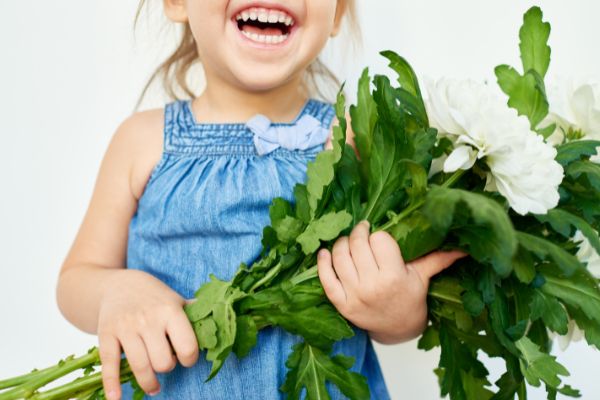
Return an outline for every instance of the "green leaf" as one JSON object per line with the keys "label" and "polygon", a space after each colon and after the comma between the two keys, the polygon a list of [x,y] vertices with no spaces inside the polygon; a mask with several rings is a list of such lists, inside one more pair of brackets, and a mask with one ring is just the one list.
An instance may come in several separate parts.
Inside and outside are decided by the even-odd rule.
{"label": "green leaf", "polygon": [[320,247],[321,241],[327,241],[337,238],[340,233],[349,226],[353,219],[351,215],[345,211],[338,212],[332,212],[323,216],[320,218],[311,222],[306,228],[304,232],[297,237],[297,243],[301,244],[303,252],[308,255],[315,252]]}
{"label": "green leaf", "polygon": [[395,71],[398,75],[398,82],[402,88],[417,98],[422,98],[421,92],[415,72],[407,61],[402,57],[393,51],[388,50],[380,52],[380,54],[389,60],[389,67]]}
{"label": "green leaf", "polygon": [[517,111],[519,115],[527,116],[531,124],[532,129],[536,129],[539,123],[547,116],[549,109],[549,105],[543,87],[539,87],[539,82],[534,71],[529,71],[524,75],[520,75],[516,70],[509,66],[505,65],[496,67],[495,72],[500,87],[509,97],[508,105]]}
{"label": "green leaf", "polygon": [[530,317],[532,321],[534,321],[541,318],[546,325],[553,331],[561,335],[566,335],[568,331],[568,315],[565,309],[555,297],[549,296],[538,290],[534,290],[531,305],[531,313]]}
{"label": "green leaf", "polygon": [[568,278],[562,277],[560,271],[553,270],[551,267],[546,267],[543,272],[545,282],[540,288],[544,293],[558,298],[567,305],[582,310],[588,318],[600,323],[600,289],[598,286],[598,281],[584,269],[580,269],[574,274]]}
{"label": "green leaf", "polygon": [[[373,133],[375,124],[378,118],[377,110],[377,106],[371,94],[370,87],[371,80],[368,68],[364,69],[358,84],[357,106],[352,105],[350,108],[351,123],[354,134],[354,139],[362,162],[361,167],[365,170],[371,156],[371,152]],[[367,177],[366,171],[363,171],[363,176]]]}
{"label": "green leaf", "polygon": [[286,363],[288,370],[285,381],[280,389],[292,399],[299,399],[303,389],[306,389],[306,400],[313,400],[330,399],[326,386],[326,382],[330,382],[336,385],[344,395],[353,400],[370,399],[370,394],[366,378],[360,374],[349,371],[350,358],[338,356],[331,358],[326,353],[319,349],[304,342],[295,345]]}
{"label": "green leaf", "polygon": [[560,376],[570,376],[566,368],[557,362],[555,357],[540,351],[538,346],[525,336],[515,343],[521,354],[520,365],[521,371],[531,386],[539,387],[541,383],[540,380],[545,382],[549,386],[556,389],[560,386],[561,382]]}
{"label": "green leaf", "polygon": [[206,352],[206,361],[212,361],[211,371],[206,381],[211,380],[218,372],[222,366],[225,360],[231,352],[236,336],[236,328],[237,328],[235,311],[230,303],[217,303],[213,309],[213,318],[217,328],[217,345]]}
{"label": "green leaf", "polygon": [[550,62],[551,52],[548,42],[551,30],[550,24],[543,21],[543,13],[539,7],[532,7],[524,16],[524,22],[519,35],[521,41],[520,46],[521,57],[524,71],[535,70],[540,76],[544,77],[548,70]]}
{"label": "green leaf", "polygon": [[398,243],[402,251],[402,255],[405,261],[411,261],[428,253],[440,247],[443,242],[444,235],[432,227],[428,219],[424,217],[420,211],[415,211],[408,217],[401,220],[396,224],[387,230],[394,238]]}
{"label": "green leaf", "polygon": [[334,307],[329,304],[322,304],[319,306],[296,310],[275,309],[271,309],[264,312],[255,313],[262,316],[274,325],[280,326],[288,332],[302,336],[311,345],[324,349],[328,349],[335,342],[342,339],[351,337],[355,334],[352,329],[341,315],[337,311]]}
{"label": "green leaf", "polygon": [[492,385],[487,379],[483,378],[476,377],[471,374],[461,370],[461,376],[463,385],[467,399],[480,400],[487,400],[491,399],[494,393],[487,388]]}
{"label": "green leaf", "polygon": [[390,61],[389,66],[392,69],[398,74],[398,82],[400,85],[399,95],[403,101],[401,101],[402,106],[416,119],[421,127],[429,127],[428,119],[417,77],[413,69],[405,59],[396,53],[390,50],[379,53]]}
{"label": "green leaf", "polygon": [[570,276],[583,266],[577,258],[549,240],[526,233],[522,232],[517,232],[517,237],[521,247],[535,254],[539,259],[543,260],[554,261],[559,268],[568,276]]}
{"label": "green leaf", "polygon": [[318,216],[318,212],[327,196],[326,195],[329,185],[333,182],[335,170],[342,157],[345,146],[347,122],[345,116],[345,98],[341,90],[339,91],[336,106],[336,115],[338,119],[338,125],[333,127],[333,137],[332,142],[333,148],[319,153],[314,162],[309,162],[307,166],[307,184],[308,202],[310,209],[311,218]]}
{"label": "green leaf", "polygon": [[286,243],[290,243],[295,242],[298,236],[302,233],[304,226],[303,222],[295,218],[287,216],[281,220],[277,222],[274,226],[278,238],[281,242]]}
{"label": "green leaf", "polygon": [[311,218],[310,213],[310,207],[308,199],[308,193],[306,185],[301,184],[297,184],[294,188],[294,195],[296,203],[295,206],[295,212],[296,218],[306,223],[310,222]]}
{"label": "green leaf", "polygon": [[195,295],[196,301],[185,305],[184,309],[188,318],[192,322],[196,322],[206,317],[210,314],[217,303],[225,301],[227,292],[231,285],[231,283],[222,281],[212,274],[210,274],[210,281],[201,286],[196,292]]}
{"label": "green leaf", "polygon": [[566,175],[575,179],[585,176],[590,184],[597,192],[600,191],[600,165],[593,163],[589,161],[575,161],[567,166],[565,171]]}
{"label": "green leaf", "polygon": [[496,293],[494,297],[494,301],[488,306],[490,323],[494,333],[501,345],[515,355],[519,355],[512,339],[508,336],[506,331],[510,328],[510,315],[506,296],[502,290],[496,290]]}
{"label": "green leaf", "polygon": [[368,201],[361,219],[367,219],[373,224],[377,224],[378,220],[389,210],[396,206],[403,195],[402,190],[407,171],[397,162],[404,157],[403,152],[406,152],[406,138],[404,134],[404,117],[397,104],[394,91],[386,77],[376,76],[375,81],[377,89],[374,96],[378,109],[379,119],[375,126],[372,145],[372,152],[368,164],[368,176],[367,187]]}
{"label": "green leaf", "polygon": [[[549,223],[555,231],[559,233],[566,238],[571,238],[574,234],[576,229],[580,231],[588,240],[597,253],[600,254],[600,239],[597,232],[583,219],[562,209],[557,208],[548,211],[547,215],[536,215],[535,217],[541,222]],[[572,226],[575,229],[571,229]]]}
{"label": "green leaf", "polygon": [[557,155],[555,159],[558,163],[559,162],[564,168],[572,162],[586,159],[597,154],[597,148],[600,147],[600,141],[592,140],[580,140],[578,141],[568,142],[557,147]]}
{"label": "green leaf", "polygon": [[462,297],[464,307],[467,312],[473,317],[477,317],[482,313],[485,308],[485,304],[482,299],[481,294],[475,291],[471,290],[467,290]]}
{"label": "green leaf", "polygon": [[425,329],[422,335],[418,342],[418,348],[422,350],[429,351],[436,347],[440,346],[439,332],[434,326],[430,325]]}
{"label": "green leaf", "polygon": [[450,231],[460,239],[461,243],[467,247],[467,252],[474,258],[483,263],[490,262],[500,276],[506,277],[512,271],[512,259],[517,249],[517,242],[511,222],[503,208],[496,202],[480,194],[468,192],[463,190],[434,187],[429,192],[422,210],[424,215],[429,219],[434,229],[438,229],[444,235]]}
{"label": "green leaf", "polygon": [[575,307],[571,307],[567,306],[567,308],[569,315],[576,323],[579,328],[584,332],[587,343],[594,346],[600,351],[600,324],[587,317],[588,316],[579,309]]}
{"label": "green leaf", "polygon": [[515,274],[520,281],[526,284],[530,284],[535,278],[536,274],[535,263],[531,254],[520,246],[516,254],[513,258],[513,266]]}
{"label": "green leaf", "polygon": [[233,347],[233,351],[239,359],[245,357],[256,344],[258,331],[256,324],[251,316],[247,315],[236,317],[236,325],[237,323],[235,341]]}
{"label": "green leaf", "polygon": [[210,349],[216,347],[217,343],[217,327],[212,317],[207,317],[203,319],[195,322],[194,321],[193,327],[197,337],[198,343],[200,349]]}
{"label": "green leaf", "polygon": [[442,396],[450,395],[450,399],[472,399],[467,396],[467,392],[480,391],[483,386],[487,386],[487,383],[479,388],[474,387],[474,384],[480,385],[485,381],[477,379],[478,383],[470,381],[468,377],[465,381],[462,374],[468,373],[476,378],[483,378],[489,375],[487,371],[468,347],[464,345],[450,332],[445,323],[440,326],[441,357],[440,358],[439,367],[441,371],[441,381],[440,383]]}

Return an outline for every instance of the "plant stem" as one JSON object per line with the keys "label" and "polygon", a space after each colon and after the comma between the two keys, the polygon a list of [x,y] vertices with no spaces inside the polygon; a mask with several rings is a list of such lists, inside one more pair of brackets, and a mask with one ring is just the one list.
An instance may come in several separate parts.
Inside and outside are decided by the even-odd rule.
{"label": "plant stem", "polygon": [[[56,400],[69,399],[76,395],[86,394],[90,395],[94,392],[102,387],[102,378],[101,371],[93,374],[79,378],[67,384],[36,394],[31,397],[32,400]],[[120,382],[123,383],[128,382],[132,377],[131,369],[126,359],[121,361]]]}
{"label": "plant stem", "polygon": [[51,367],[40,370],[36,370],[26,374],[14,377],[4,380],[0,381],[0,390],[11,388],[20,385],[49,370],[56,368],[56,366]]}
{"label": "plant stem", "polygon": [[250,288],[249,293],[253,293],[257,288],[268,282],[272,279],[280,272],[282,267],[281,263],[278,263],[275,267],[271,268],[268,272],[263,278],[258,281]]}
{"label": "plant stem", "polygon": [[14,400],[26,398],[30,398],[38,388],[42,387],[49,383],[58,379],[76,370],[90,366],[99,362],[99,354],[98,350],[95,346],[85,355],[78,358],[67,360],[54,367],[51,367],[41,371],[35,372],[33,376],[20,385],[15,387],[8,391],[0,394],[0,400]]}
{"label": "plant stem", "polygon": [[299,274],[291,278],[290,281],[292,285],[296,285],[314,278],[318,277],[318,272],[317,267],[316,265],[311,267]]}

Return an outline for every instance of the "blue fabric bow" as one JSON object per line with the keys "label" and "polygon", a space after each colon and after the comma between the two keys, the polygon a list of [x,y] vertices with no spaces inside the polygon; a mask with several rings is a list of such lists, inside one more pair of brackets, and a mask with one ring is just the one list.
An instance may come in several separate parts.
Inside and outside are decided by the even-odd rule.
{"label": "blue fabric bow", "polygon": [[318,119],[310,115],[306,114],[299,118],[294,124],[288,125],[280,125],[274,124],[264,115],[258,114],[249,120],[246,125],[254,135],[253,139],[257,153],[262,156],[270,153],[280,147],[291,150],[305,150],[325,143],[329,135],[329,130],[323,127]]}

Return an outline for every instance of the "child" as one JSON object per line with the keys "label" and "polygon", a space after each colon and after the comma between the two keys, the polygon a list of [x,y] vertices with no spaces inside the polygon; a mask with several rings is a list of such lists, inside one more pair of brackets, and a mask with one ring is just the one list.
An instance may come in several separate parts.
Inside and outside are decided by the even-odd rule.
{"label": "child", "polygon": [[[307,86],[309,73],[329,37],[337,34],[343,19],[354,11],[354,0],[267,0],[258,2],[243,0],[163,0],[167,18],[186,27],[182,43],[163,68],[176,68],[178,82],[184,82],[187,69],[194,60],[201,59],[206,79],[206,89],[195,99],[174,101],[161,109],[135,113],[118,128],[104,156],[90,205],[77,236],[63,264],[57,288],[57,301],[64,316],[81,330],[98,334],[104,387],[108,399],[131,398],[131,387],[119,384],[119,361],[123,350],[143,391],[167,399],[274,399],[282,396],[278,389],[286,378],[285,362],[297,337],[278,328],[260,330],[257,345],[244,360],[230,356],[217,376],[205,384],[211,364],[199,358],[196,338],[182,307],[212,272],[223,280],[231,279],[240,262],[251,263],[260,253],[262,228],[269,223],[268,208],[273,197],[292,199],[294,185],[305,180],[306,163],[323,150],[335,116],[332,105],[312,98]],[[382,343],[397,343],[420,335],[426,323],[426,296],[429,278],[452,263],[461,254],[436,252],[405,266],[396,242],[386,233],[369,234],[368,223],[360,223],[347,238],[338,239],[331,253],[324,249],[319,255],[319,275],[327,295],[342,314],[356,326],[356,336],[336,344],[333,350],[355,358],[353,370],[366,375],[374,399],[389,398],[370,338]],[[336,388],[329,386],[333,398],[343,397]]]}

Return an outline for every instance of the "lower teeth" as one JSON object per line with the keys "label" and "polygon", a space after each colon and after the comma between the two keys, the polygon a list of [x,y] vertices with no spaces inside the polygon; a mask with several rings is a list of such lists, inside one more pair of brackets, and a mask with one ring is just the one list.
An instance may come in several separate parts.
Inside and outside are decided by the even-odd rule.
{"label": "lower teeth", "polygon": [[271,44],[277,44],[283,42],[288,36],[287,34],[274,36],[275,35],[261,35],[244,31],[241,31],[244,35],[255,42]]}

